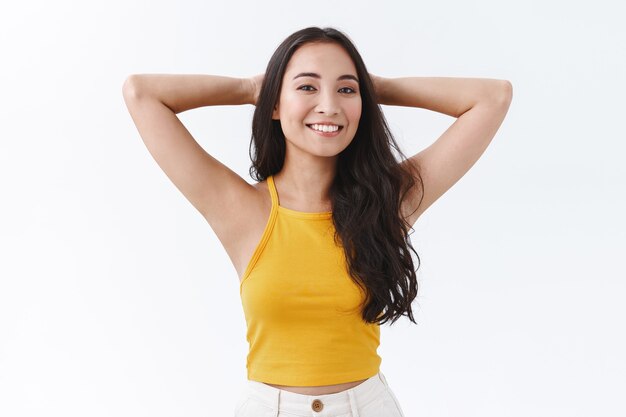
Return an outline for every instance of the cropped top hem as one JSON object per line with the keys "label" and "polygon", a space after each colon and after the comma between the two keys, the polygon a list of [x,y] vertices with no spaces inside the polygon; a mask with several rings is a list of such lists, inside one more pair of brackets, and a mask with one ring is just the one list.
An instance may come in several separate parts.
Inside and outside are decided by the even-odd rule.
{"label": "cropped top hem", "polygon": [[248,370],[248,380],[251,380],[268,384],[272,384],[288,386],[312,386],[335,385],[367,379],[377,374],[380,369],[380,365],[374,368],[365,368],[358,371],[345,372],[341,373],[328,373],[323,376],[297,375],[292,374],[287,377],[277,378],[270,372],[265,374],[261,371]]}

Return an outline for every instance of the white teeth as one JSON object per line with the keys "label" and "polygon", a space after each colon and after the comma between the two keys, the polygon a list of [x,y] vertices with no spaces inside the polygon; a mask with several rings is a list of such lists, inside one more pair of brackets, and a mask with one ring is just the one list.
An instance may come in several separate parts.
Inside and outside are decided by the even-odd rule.
{"label": "white teeth", "polygon": [[338,130],[339,128],[338,126],[334,125],[324,125],[314,124],[310,126],[312,129],[324,132],[333,132]]}

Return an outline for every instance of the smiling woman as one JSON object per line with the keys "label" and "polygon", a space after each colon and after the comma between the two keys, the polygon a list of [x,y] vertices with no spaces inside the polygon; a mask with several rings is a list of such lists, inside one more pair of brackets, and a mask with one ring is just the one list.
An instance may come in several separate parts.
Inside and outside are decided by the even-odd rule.
{"label": "smiling woman", "polygon": [[[350,56],[344,48],[335,43],[321,42],[311,42],[301,46],[293,53],[285,70],[279,96],[272,115],[272,120],[279,120],[286,143],[286,158],[280,177],[293,177],[292,172],[301,170],[294,163],[301,166],[303,161],[310,160],[312,165],[323,169],[328,182],[334,177],[338,156],[350,143],[355,135],[361,113],[361,101],[358,78],[356,68]],[[315,137],[334,138],[334,140],[313,141],[308,131],[315,131]],[[329,199],[322,194],[318,199]]]}
{"label": "smiling woman", "polygon": [[[370,75],[358,51],[347,36],[334,28],[309,27],[291,34],[275,49],[264,74],[245,79],[206,75],[133,75],[124,84],[124,99],[146,146],[170,179],[206,219],[226,249],[239,276],[241,300],[247,326],[247,384],[235,411],[238,417],[320,413],[328,416],[403,417],[402,408],[380,369],[380,325],[406,316],[414,323],[411,304],[417,295],[417,272],[411,252],[418,257],[409,238],[410,229],[419,216],[475,163],[495,134],[508,109],[511,98],[510,83],[499,79],[387,78]],[[252,144],[254,151],[250,173],[258,182],[252,185],[203,150],[175,115],[191,108],[223,104],[253,104]],[[379,104],[403,105],[427,108],[459,118],[434,144],[408,159],[397,146]]]}

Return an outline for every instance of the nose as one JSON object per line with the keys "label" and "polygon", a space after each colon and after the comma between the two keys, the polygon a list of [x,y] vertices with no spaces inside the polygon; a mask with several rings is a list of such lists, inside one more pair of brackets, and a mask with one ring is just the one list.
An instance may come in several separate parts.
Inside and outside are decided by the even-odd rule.
{"label": "nose", "polygon": [[325,92],[322,92],[319,96],[319,101],[316,107],[316,112],[320,113],[329,114],[335,114],[339,113],[338,99],[332,89],[325,89]]}

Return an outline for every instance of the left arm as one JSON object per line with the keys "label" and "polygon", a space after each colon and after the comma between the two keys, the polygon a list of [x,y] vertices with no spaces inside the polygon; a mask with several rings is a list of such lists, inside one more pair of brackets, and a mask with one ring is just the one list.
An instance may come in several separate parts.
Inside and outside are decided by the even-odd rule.
{"label": "left arm", "polygon": [[434,143],[401,163],[402,165],[410,164],[419,169],[423,182],[423,199],[419,208],[415,210],[422,197],[419,181],[407,195],[402,204],[402,214],[409,224],[413,225],[419,216],[442,195],[456,183],[475,163],[485,151],[502,123],[512,100],[512,84],[506,80],[474,78],[428,77],[385,78],[372,75],[379,104],[424,108],[458,118]]}

